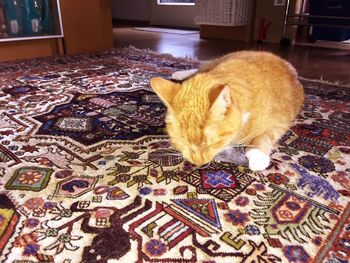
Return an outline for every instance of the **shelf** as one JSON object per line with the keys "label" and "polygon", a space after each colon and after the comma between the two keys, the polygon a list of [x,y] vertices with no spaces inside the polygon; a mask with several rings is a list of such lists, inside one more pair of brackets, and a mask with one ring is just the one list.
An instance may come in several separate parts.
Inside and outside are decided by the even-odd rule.
{"label": "shelf", "polygon": [[350,17],[333,16],[326,16],[305,14],[296,14],[292,15],[288,15],[288,17],[298,18],[296,17],[305,18],[327,18],[339,20],[350,20]]}
{"label": "shelf", "polygon": [[0,39],[0,42],[4,42],[21,41],[31,40],[42,39],[48,39],[59,38],[63,38],[64,36],[62,33],[61,35],[57,35],[41,36],[24,37],[14,38],[8,38]]}
{"label": "shelf", "polygon": [[350,28],[350,25],[339,25],[323,24],[316,23],[302,22],[286,22],[285,25],[291,25],[308,26],[312,26],[332,28]]}
{"label": "shelf", "polygon": [[[337,1],[339,2],[312,0],[298,0],[297,8],[294,9],[294,13],[288,12],[292,10],[291,5],[293,1],[287,0],[280,44],[283,46],[288,46],[291,42],[286,33],[286,26],[298,26],[299,33],[302,34],[306,41],[314,43],[319,40],[338,42],[343,41],[350,37],[350,20],[349,11],[350,5],[345,1]],[[291,41],[294,42],[295,38]]]}

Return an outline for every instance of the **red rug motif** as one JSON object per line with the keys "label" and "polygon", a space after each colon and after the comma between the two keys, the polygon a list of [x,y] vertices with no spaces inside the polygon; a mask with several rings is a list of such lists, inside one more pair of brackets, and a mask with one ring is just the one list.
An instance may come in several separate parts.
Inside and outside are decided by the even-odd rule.
{"label": "red rug motif", "polygon": [[165,108],[150,88],[149,81],[154,75],[169,78],[174,71],[199,67],[198,61],[156,54],[149,51],[127,48],[104,53],[66,57],[47,58],[0,64],[0,262],[53,262],[62,263],[85,262],[197,262],[205,263],[261,262],[314,262],[341,263],[348,262],[350,257],[350,175],[350,88],[324,82],[302,79],[307,94],[304,107],[293,126],[274,148],[271,166],[265,172],[252,172],[246,167],[228,163],[214,163],[202,168],[196,168],[171,149],[164,127]]}

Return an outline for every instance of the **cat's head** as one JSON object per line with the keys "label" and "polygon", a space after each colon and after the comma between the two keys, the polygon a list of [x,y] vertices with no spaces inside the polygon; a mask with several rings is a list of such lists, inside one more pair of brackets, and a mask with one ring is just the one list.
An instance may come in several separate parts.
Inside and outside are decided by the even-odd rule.
{"label": "cat's head", "polygon": [[171,142],[176,149],[180,151],[187,160],[199,166],[207,163],[214,159],[215,155],[227,146],[231,144],[233,139],[237,134],[242,122],[241,113],[230,93],[230,89],[227,85],[214,82],[197,75],[185,81],[181,84],[172,82],[162,78],[153,78],[150,85],[167,107],[168,110],[166,119],[167,129]]}

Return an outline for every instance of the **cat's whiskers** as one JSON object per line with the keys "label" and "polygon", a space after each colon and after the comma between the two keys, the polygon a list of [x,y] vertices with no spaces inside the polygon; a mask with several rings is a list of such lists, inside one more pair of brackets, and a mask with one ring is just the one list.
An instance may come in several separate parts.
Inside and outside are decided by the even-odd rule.
{"label": "cat's whiskers", "polygon": [[250,137],[252,137],[251,135],[247,135],[247,136],[240,138],[239,138],[236,140],[234,140],[234,144],[243,145],[245,145],[243,144],[247,141],[249,141],[253,138]]}
{"label": "cat's whiskers", "polygon": [[208,168],[210,165],[212,161],[209,162],[209,163],[202,165],[196,166],[196,169],[201,169]]}
{"label": "cat's whiskers", "polygon": [[161,156],[168,156],[169,154],[175,156],[182,156],[182,154],[180,153],[173,152],[171,153],[163,153],[158,155]]}
{"label": "cat's whiskers", "polygon": [[172,149],[168,149],[168,151],[169,151],[173,154],[181,154],[181,152],[177,150]]}
{"label": "cat's whiskers", "polygon": [[253,145],[249,144],[240,144],[238,145],[231,146],[234,148],[245,147],[253,147]]}

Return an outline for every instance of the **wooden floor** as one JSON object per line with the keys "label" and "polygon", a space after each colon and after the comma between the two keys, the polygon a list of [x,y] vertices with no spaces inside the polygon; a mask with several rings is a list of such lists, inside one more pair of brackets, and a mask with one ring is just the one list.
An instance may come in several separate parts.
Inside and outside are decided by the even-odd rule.
{"label": "wooden floor", "polygon": [[140,48],[148,48],[160,53],[169,53],[175,56],[186,57],[184,56],[194,57],[203,60],[214,58],[233,51],[247,49],[262,50],[268,50],[277,54],[289,61],[297,68],[299,75],[307,78],[320,79],[320,78],[331,81],[339,81],[346,84],[350,84],[350,49],[343,49],[327,48],[303,46],[299,45],[287,48],[282,48],[278,45],[255,45],[248,45],[242,42],[224,40],[200,39],[199,34],[190,34],[184,35],[180,34],[158,33],[134,30],[133,27],[123,26],[114,28],[114,47],[125,47],[131,45]]}

